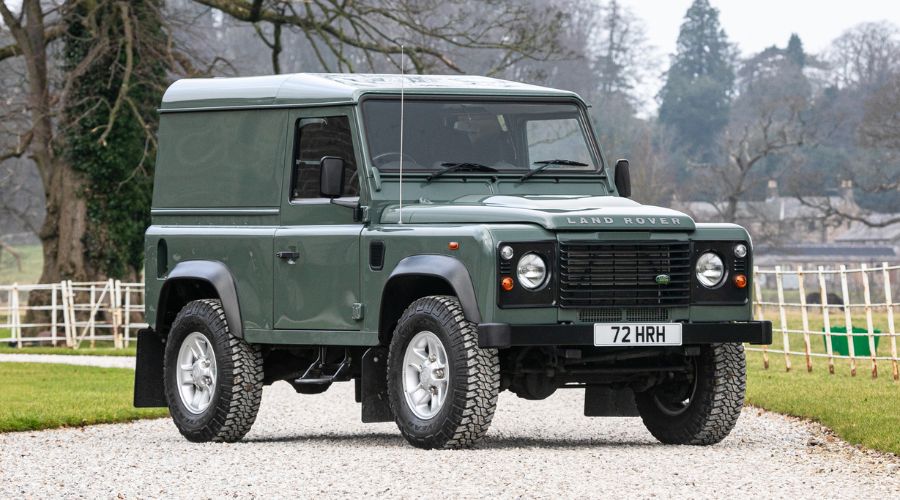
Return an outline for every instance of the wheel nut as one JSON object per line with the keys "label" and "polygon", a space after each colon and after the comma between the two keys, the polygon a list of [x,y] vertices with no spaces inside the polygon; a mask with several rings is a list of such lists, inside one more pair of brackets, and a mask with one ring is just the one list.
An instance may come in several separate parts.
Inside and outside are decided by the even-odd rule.
{"label": "wheel nut", "polygon": [[435,362],[436,360],[436,356],[432,354],[431,356],[430,354],[428,358],[429,362]]}
{"label": "wheel nut", "polygon": [[437,393],[437,387],[435,386],[431,386],[430,388],[430,392],[434,395],[438,394]]}
{"label": "wheel nut", "polygon": [[436,371],[435,369],[434,376],[437,378],[443,378],[444,376],[444,370],[442,369],[437,369]]}

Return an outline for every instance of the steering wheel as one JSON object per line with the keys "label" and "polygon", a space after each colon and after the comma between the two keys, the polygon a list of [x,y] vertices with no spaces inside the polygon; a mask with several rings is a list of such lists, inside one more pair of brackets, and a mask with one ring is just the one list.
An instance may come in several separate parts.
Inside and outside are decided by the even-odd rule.
{"label": "steering wheel", "polygon": [[415,159],[408,154],[404,153],[402,155],[398,152],[387,152],[373,157],[372,161],[375,166],[379,166],[388,163],[388,158],[396,158],[398,161],[401,157],[405,160],[414,164],[418,163]]}

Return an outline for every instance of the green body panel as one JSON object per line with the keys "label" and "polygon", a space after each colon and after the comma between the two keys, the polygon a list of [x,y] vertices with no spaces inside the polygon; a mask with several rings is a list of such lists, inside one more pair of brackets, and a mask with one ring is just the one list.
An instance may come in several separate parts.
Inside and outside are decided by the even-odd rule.
{"label": "green body panel", "polygon": [[273,330],[251,329],[245,331],[245,340],[250,343],[285,345],[306,345],[311,346],[322,345],[345,346],[373,346],[378,345],[378,332],[346,331],[311,330]]}
{"label": "green body panel", "polygon": [[299,252],[299,258],[293,262],[276,258],[273,296],[275,329],[314,329],[359,330],[359,323],[351,318],[351,306],[359,300],[360,274],[359,270],[360,254],[359,237],[362,225],[315,225],[306,227],[278,228],[275,237],[275,251],[291,250]]}
{"label": "green body panel", "polygon": [[161,117],[159,143],[166,146],[159,149],[154,185],[153,210],[180,208],[226,209],[231,208],[275,208],[279,207],[285,150],[285,128],[287,112],[283,110],[243,110],[239,111],[167,114]]}
{"label": "green body panel", "polygon": [[[457,259],[465,265],[471,278],[482,316],[482,321],[491,321],[491,310],[482,305],[491,301],[495,294],[493,268],[493,240],[487,227],[476,225],[459,226],[451,225],[416,227],[394,225],[372,226],[362,232],[362,246],[364,250],[361,260],[363,264],[362,282],[363,300],[366,310],[364,329],[370,331],[377,331],[382,300],[390,300],[390,297],[382,297],[382,291],[391,273],[401,260],[412,255],[444,255]],[[383,269],[379,271],[372,271],[366,264],[369,260],[369,250],[371,241],[382,241],[385,246],[385,257]],[[448,245],[452,241],[459,243],[459,250],[449,250]]]}
{"label": "green body panel", "polygon": [[157,301],[165,276],[157,276],[157,251],[159,239],[164,239],[168,250],[168,270],[172,269],[180,262],[190,260],[208,260],[223,262],[230,270],[236,286],[244,329],[272,329],[272,309],[271,296],[273,288],[273,239],[276,226],[242,226],[185,224],[175,226],[151,226],[146,233],[145,244],[146,259],[145,270],[146,300],[146,316],[149,324],[156,324]]}
{"label": "green body panel", "polygon": [[[530,222],[551,230],[627,230],[690,231],[694,229],[694,221],[683,213],[664,208],[641,205],[629,199],[607,196],[553,196],[533,195],[465,196],[444,204],[417,204],[405,207],[402,216],[405,224],[428,224],[469,222],[498,223],[510,221]],[[400,208],[392,204],[384,210],[381,223],[397,223],[400,219]],[[530,190],[539,189],[544,186],[537,185]]]}
{"label": "green body panel", "polygon": [[[360,323],[352,318],[352,304],[359,302],[360,282],[360,257],[359,236],[364,226],[359,222],[353,222],[353,210],[333,203],[327,198],[316,198],[291,201],[290,192],[292,155],[286,153],[283,172],[284,176],[281,198],[281,224],[275,235],[275,251],[297,251],[300,257],[293,262],[273,257],[275,274],[272,298],[274,310],[274,328],[286,330],[298,329],[315,330],[360,330]],[[304,118],[331,116],[348,116],[354,138],[359,137],[353,107],[330,107],[325,108],[289,110],[288,124],[283,133],[288,144],[293,133],[293,124]],[[358,140],[353,140],[357,166],[362,164]]]}
{"label": "green body panel", "polygon": [[[382,304],[392,299],[383,293],[392,272],[404,258],[416,255],[441,255],[457,259],[468,270],[483,323],[538,324],[579,321],[576,310],[553,307],[499,308],[496,249],[499,242],[634,241],[751,241],[746,231],[737,225],[695,223],[688,215],[666,208],[647,206],[616,196],[611,168],[597,173],[549,173],[522,182],[514,175],[470,172],[425,182],[422,173],[406,173],[401,187],[398,172],[381,173],[371,166],[357,104],[365,94],[397,94],[399,79],[389,75],[287,75],[272,77],[179,81],[167,91],[163,104],[151,226],[146,233],[146,298],[148,323],[156,326],[158,301],[166,270],[185,260],[212,260],[226,264],[236,285],[245,338],[252,343],[295,345],[377,345]],[[337,115],[349,117],[360,186],[360,220],[354,220],[354,210],[325,199],[290,200],[295,122],[301,118]],[[475,77],[408,77],[406,92],[413,94],[466,95],[505,98],[520,96],[582,102],[572,93]],[[670,310],[671,320],[708,321],[744,321],[752,319],[750,303],[742,305],[681,307]],[[371,242],[384,243],[384,265],[379,271],[369,268]],[[297,259],[275,257],[278,251],[298,252]],[[160,240],[164,240],[168,255],[157,255]]]}

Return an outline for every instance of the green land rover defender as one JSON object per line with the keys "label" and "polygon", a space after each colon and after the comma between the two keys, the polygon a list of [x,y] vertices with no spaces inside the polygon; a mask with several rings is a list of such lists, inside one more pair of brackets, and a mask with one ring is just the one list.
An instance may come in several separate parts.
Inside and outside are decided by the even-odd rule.
{"label": "green land rover defender", "polygon": [[751,320],[752,257],[749,233],[734,224],[699,224],[681,212],[632,202],[628,161],[608,162],[596,141],[583,99],[569,92],[481,77],[332,74],[296,74],[265,77],[179,80],[168,89],[162,101],[151,226],[146,233],[146,318],[150,327],[139,333],[134,405],[139,407],[167,406],[179,431],[190,441],[236,441],[249,431],[259,409],[263,386],[283,379],[301,394],[321,394],[335,382],[353,381],[363,422],[394,421],[410,444],[424,448],[470,447],[487,433],[501,390],[525,399],[545,399],[559,389],[583,389],[586,416],[640,416],[651,433],[663,443],[712,445],[727,436],[741,412],[745,388],[744,343],[768,344],[772,324]]}

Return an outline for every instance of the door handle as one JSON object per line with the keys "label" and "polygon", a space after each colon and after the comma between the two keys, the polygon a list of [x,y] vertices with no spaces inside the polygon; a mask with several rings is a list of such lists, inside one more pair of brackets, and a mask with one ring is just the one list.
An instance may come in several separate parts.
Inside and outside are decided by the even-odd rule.
{"label": "door handle", "polygon": [[277,258],[293,261],[299,258],[300,255],[298,251],[294,251],[288,250],[290,251],[279,251],[275,254]]}

